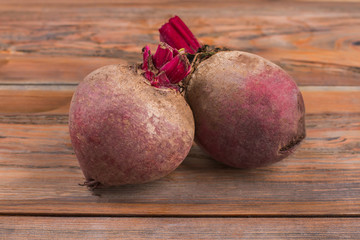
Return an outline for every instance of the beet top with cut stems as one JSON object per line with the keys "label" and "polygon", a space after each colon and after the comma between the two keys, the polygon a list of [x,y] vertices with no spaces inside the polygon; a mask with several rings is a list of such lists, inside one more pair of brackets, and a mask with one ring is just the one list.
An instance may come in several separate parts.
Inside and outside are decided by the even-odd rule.
{"label": "beet top with cut stems", "polygon": [[150,46],[145,46],[143,49],[143,60],[142,69],[144,72],[144,77],[149,81],[152,86],[159,87],[164,87],[177,89],[178,87],[176,84],[183,80],[191,71],[191,67],[189,62],[186,56],[183,51],[172,48],[168,44],[161,42],[158,47],[154,55],[151,54]]}
{"label": "beet top with cut stems", "polygon": [[193,71],[185,84],[185,96],[192,109],[195,120],[195,141],[214,158],[219,161],[231,166],[241,168],[257,167],[276,162],[290,155],[305,137],[305,110],[302,96],[296,84],[284,70],[267,60],[256,55],[238,51],[209,51],[202,47],[188,28],[179,17],[175,16],[159,29],[160,39],[175,49],[185,49],[189,58],[193,60]]}

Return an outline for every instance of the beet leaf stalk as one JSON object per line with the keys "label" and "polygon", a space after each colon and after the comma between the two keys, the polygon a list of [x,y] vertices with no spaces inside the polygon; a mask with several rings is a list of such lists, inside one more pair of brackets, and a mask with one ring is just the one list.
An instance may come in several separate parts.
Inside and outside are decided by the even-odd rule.
{"label": "beet leaf stalk", "polygon": [[160,41],[166,43],[172,47],[176,49],[180,49],[184,48],[187,53],[191,54],[195,54],[201,46],[197,39],[186,25],[178,16],[174,16],[174,17],[169,19],[169,22],[165,24],[159,29],[160,35]]}

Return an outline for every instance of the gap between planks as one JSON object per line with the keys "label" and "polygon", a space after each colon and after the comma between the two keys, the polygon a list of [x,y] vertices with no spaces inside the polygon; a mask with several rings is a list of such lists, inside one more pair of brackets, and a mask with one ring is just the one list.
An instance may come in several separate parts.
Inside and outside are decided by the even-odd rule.
{"label": "gap between planks", "polygon": [[35,213],[27,212],[21,213],[17,212],[11,213],[6,213],[0,212],[0,217],[38,217],[61,218],[67,218],[71,217],[76,218],[180,218],[178,219],[187,218],[201,219],[212,218],[230,218],[237,219],[260,218],[267,218],[271,219],[278,218],[287,218],[291,219],[296,218],[296,219],[311,218],[319,219],[326,218],[336,218],[334,219],[343,218],[360,218],[360,214],[288,214],[290,215],[282,214],[223,214],[205,214],[201,215],[195,214],[138,214],[103,214],[81,213],[43,213],[33,212]]}

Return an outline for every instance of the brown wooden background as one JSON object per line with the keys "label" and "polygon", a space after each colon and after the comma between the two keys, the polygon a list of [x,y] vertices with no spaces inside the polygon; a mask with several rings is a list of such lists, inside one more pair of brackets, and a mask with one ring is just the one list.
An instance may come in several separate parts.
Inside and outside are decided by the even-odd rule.
{"label": "brown wooden background", "polygon": [[[96,0],[82,1],[0,0],[0,239],[122,239],[360,239],[360,1],[306,1],[238,1],[234,0],[174,1],[124,1]],[[85,75],[98,67],[109,64],[141,61],[141,48],[148,43],[154,48],[158,41],[158,28],[173,14],[179,14],[203,43],[218,45],[259,54],[277,63],[292,75],[302,90],[306,105],[307,137],[297,153],[283,161],[268,167],[245,171],[230,168],[215,162],[195,146],[183,164],[174,172],[161,180],[148,184],[91,191],[78,185],[84,180],[71,146],[67,127],[69,103],[75,88]]]}

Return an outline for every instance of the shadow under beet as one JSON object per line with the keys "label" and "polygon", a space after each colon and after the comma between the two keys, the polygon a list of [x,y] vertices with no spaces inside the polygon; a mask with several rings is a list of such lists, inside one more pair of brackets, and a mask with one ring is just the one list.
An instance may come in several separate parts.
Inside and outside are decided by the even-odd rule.
{"label": "shadow under beet", "polygon": [[[232,202],[249,197],[250,199],[265,191],[268,184],[272,184],[269,178],[275,173],[276,175],[279,169],[276,164],[269,167],[247,170],[238,169],[232,168],[217,162],[210,157],[197,146],[193,146],[188,156],[184,161],[174,172],[163,178],[153,182],[136,185],[128,185],[116,187],[101,187],[91,190],[97,198],[97,202],[130,203],[159,203],[176,204],[213,203],[220,200],[222,202]],[[246,192],[247,196],[242,195]]]}

